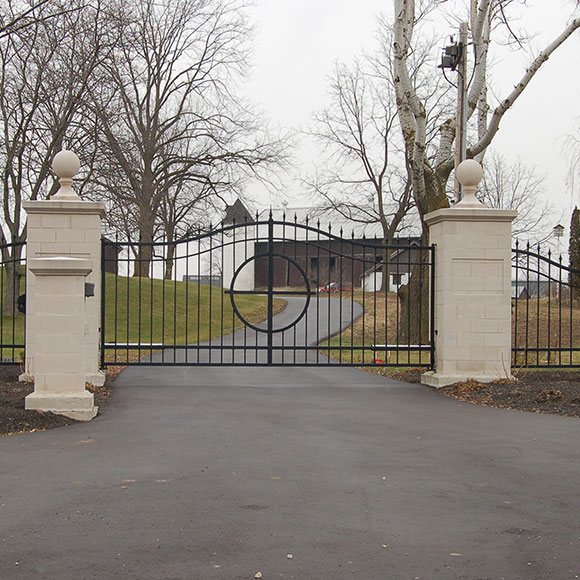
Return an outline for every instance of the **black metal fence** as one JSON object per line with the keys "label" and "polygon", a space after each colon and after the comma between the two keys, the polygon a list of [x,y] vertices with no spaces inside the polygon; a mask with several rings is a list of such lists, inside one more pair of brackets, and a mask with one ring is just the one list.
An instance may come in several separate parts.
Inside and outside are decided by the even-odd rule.
{"label": "black metal fence", "polygon": [[561,256],[554,257],[550,250],[543,256],[539,247],[533,248],[528,244],[522,249],[518,243],[512,251],[512,364],[513,368],[524,367],[580,367],[580,272],[563,264]]}
{"label": "black metal fence", "polygon": [[[339,232],[286,219],[276,220],[271,217],[220,226],[187,239],[171,242],[103,241],[102,330],[102,365],[268,365],[433,366],[433,313],[432,296],[434,249],[401,239],[388,246],[380,239],[359,238]],[[194,282],[196,276],[222,276],[222,287]]]}
{"label": "black metal fence", "polygon": [[24,361],[25,337],[25,317],[23,312],[25,308],[25,242],[9,243],[0,245],[0,357],[0,364],[12,364]]}

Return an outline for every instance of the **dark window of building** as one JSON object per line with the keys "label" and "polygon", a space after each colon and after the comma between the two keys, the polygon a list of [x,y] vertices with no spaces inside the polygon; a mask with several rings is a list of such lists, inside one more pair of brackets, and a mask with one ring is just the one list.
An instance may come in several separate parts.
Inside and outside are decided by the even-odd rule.
{"label": "dark window of building", "polygon": [[336,258],[334,257],[330,257],[329,260],[329,272],[335,272],[336,268]]}
{"label": "dark window of building", "polygon": [[311,257],[310,260],[310,266],[312,269],[316,269],[318,266],[318,258],[316,257]]}

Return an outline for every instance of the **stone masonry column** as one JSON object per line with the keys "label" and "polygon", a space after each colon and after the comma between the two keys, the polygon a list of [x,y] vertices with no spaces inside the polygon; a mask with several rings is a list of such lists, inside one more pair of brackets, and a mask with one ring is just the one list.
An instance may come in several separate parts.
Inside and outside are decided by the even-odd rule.
{"label": "stone masonry column", "polygon": [[464,187],[465,197],[453,207],[438,210],[424,216],[429,229],[429,242],[435,244],[435,370],[424,373],[421,380],[423,384],[439,387],[472,378],[482,382],[487,382],[511,376],[511,225],[518,212],[509,210],[492,209],[479,202],[475,196],[476,188],[482,177],[482,168],[475,160],[466,160],[459,165],[456,171],[457,178]]}
{"label": "stone masonry column", "polygon": [[85,387],[86,381],[96,384],[103,384],[104,376],[99,370],[100,290],[101,282],[101,220],[105,212],[105,204],[82,201],[72,188],[72,179],[79,169],[79,158],[70,151],[62,151],[54,157],[53,170],[60,178],[61,189],[50,200],[25,202],[24,207],[28,214],[27,229],[27,270],[26,287],[27,303],[26,326],[26,362],[25,375],[35,378],[35,390],[26,399],[26,408],[53,412],[84,420],[91,420],[97,413],[93,396]]}

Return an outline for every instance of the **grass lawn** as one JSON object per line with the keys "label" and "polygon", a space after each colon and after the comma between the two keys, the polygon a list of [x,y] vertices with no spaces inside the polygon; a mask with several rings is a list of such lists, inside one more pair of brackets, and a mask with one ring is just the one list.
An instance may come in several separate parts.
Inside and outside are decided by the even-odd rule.
{"label": "grass lawn", "polygon": [[[24,347],[15,345],[24,345],[25,329],[25,318],[24,314],[14,311],[10,308],[8,313],[4,313],[5,299],[5,291],[4,287],[5,283],[6,271],[5,267],[0,267],[0,355],[4,361],[22,361],[23,357]],[[20,281],[19,295],[25,293],[25,280],[23,276]]]}
{"label": "grass lawn", "polygon": [[[143,345],[145,349],[116,349],[117,359],[136,360],[140,350],[142,355],[153,353],[156,345],[189,345],[206,341],[229,333],[244,326],[233,310],[230,297],[222,288],[201,284],[145,278],[130,278],[106,274],[105,320],[105,343]],[[236,305],[246,320],[255,324],[267,318],[267,297],[258,295],[237,295]],[[276,299],[274,303],[274,314],[284,309],[285,301]],[[109,350],[108,355],[115,354]]]}
{"label": "grass lawn", "polygon": [[[569,296],[563,297],[548,297],[512,300],[512,345],[526,350],[515,353],[512,366],[524,368],[528,365],[547,364],[551,367],[575,365],[580,365],[580,351],[566,350],[580,347],[580,299],[574,298],[571,304]],[[548,359],[547,347],[565,349],[560,352],[551,352]]]}
{"label": "grass lawn", "polygon": [[[365,315],[357,320],[353,325],[340,334],[320,343],[320,347],[330,347],[329,351],[325,348],[321,351],[342,362],[380,365],[384,362],[394,366],[424,365],[429,363],[430,355],[428,351],[421,351],[411,346],[402,350],[376,347],[376,345],[396,345],[401,342],[397,337],[397,329],[403,326],[406,321],[401,319],[401,307],[396,293],[374,292],[365,292],[359,288],[352,292],[352,299],[361,304],[365,310]],[[339,346],[349,348],[358,346],[357,350],[343,351],[331,348]],[[342,299],[351,299],[351,292],[343,293]],[[333,294],[331,299],[340,298],[340,294]]]}
{"label": "grass lawn", "polygon": [[[229,296],[220,288],[200,284],[141,278],[129,278],[106,273],[105,341],[121,343],[183,345],[206,341],[244,326],[233,311]],[[16,316],[2,315],[0,327],[0,341],[2,358],[22,362],[24,348],[11,345],[24,345],[25,316],[17,312]],[[254,295],[238,295],[235,302],[243,316],[252,323],[262,322],[267,316],[267,297]],[[273,305],[275,314],[284,309],[285,301],[276,298]],[[131,358],[140,356],[137,350],[130,353]]]}

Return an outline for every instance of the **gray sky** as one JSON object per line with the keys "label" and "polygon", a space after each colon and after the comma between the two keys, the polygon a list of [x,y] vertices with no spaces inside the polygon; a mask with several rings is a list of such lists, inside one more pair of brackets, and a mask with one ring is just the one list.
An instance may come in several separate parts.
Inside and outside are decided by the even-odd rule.
{"label": "gray sky", "polygon": [[[262,108],[273,124],[287,127],[308,126],[312,111],[323,107],[326,102],[327,77],[332,71],[335,61],[349,62],[365,50],[371,52],[376,45],[376,17],[381,10],[389,15],[393,9],[390,0],[359,0],[355,3],[345,0],[263,0],[252,12],[256,24],[254,68],[247,87],[249,97]],[[563,159],[563,138],[580,123],[580,35],[578,31],[546,64],[502,122],[500,132],[493,144],[494,149],[511,157],[519,155],[528,164],[536,165],[546,176],[546,195],[554,200],[555,205],[566,212],[563,225],[568,226],[571,195],[565,185],[566,165]],[[521,18],[513,27],[536,34],[530,45],[537,50],[542,48],[562,30],[570,13],[570,0],[531,0],[528,7],[522,8]],[[496,51],[493,87],[498,96],[505,96],[522,74],[531,58],[530,53],[514,52],[506,48]],[[443,46],[448,35],[454,31],[451,25],[441,22],[434,25]],[[299,156],[299,170],[308,171],[310,148],[303,147]],[[296,184],[289,184],[290,204],[300,203],[300,187]],[[576,189],[575,201],[580,204],[580,188]],[[457,5],[461,11],[462,2],[458,0]]]}

